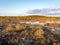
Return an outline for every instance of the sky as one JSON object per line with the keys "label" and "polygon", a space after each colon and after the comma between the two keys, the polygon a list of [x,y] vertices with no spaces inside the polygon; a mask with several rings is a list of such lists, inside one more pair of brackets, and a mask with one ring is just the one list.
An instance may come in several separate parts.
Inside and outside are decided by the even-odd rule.
{"label": "sky", "polygon": [[[3,16],[9,16],[10,15],[12,16],[13,15],[13,16],[16,16],[19,15],[22,16],[24,14],[60,15],[60,0],[0,0],[0,17],[2,14]],[[53,12],[52,10],[54,10]],[[52,14],[51,13],[52,12]],[[48,10],[48,11],[47,10]],[[47,11],[47,12],[46,12]],[[47,12],[48,12],[48,13]],[[46,13],[46,14],[45,14]]]}

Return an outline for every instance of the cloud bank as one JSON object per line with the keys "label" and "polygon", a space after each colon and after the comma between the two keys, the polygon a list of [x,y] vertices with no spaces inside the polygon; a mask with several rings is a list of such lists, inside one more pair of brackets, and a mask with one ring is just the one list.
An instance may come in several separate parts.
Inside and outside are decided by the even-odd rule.
{"label": "cloud bank", "polygon": [[23,14],[18,13],[20,14],[12,13],[0,13],[0,16],[28,16],[34,14],[45,16],[59,16],[60,18],[60,8],[56,8],[52,9],[48,8],[43,8],[45,9],[37,9],[29,10],[26,12],[21,13]]}
{"label": "cloud bank", "polygon": [[47,8],[45,9],[38,9],[28,10],[27,13],[30,14],[37,14],[48,15],[57,15],[55,16],[59,15],[60,17],[60,8],[52,9]]}

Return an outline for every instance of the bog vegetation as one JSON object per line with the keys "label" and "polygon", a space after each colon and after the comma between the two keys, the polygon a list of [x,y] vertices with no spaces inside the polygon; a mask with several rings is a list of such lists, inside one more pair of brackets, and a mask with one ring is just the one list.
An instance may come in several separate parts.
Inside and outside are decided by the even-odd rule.
{"label": "bog vegetation", "polygon": [[60,27],[60,24],[46,24],[43,26],[39,24],[40,25],[35,25],[23,23],[19,23],[22,22],[33,22],[37,21],[41,22],[52,21],[57,22],[55,21],[60,21],[60,18],[58,17],[52,17],[38,16],[28,16],[22,17],[24,16],[20,17],[19,16],[15,17],[14,16],[12,17],[8,17],[6,16],[2,17],[1,15],[0,20],[0,45],[60,45],[60,34],[58,35],[55,30],[54,28],[48,28],[45,26],[59,27]]}

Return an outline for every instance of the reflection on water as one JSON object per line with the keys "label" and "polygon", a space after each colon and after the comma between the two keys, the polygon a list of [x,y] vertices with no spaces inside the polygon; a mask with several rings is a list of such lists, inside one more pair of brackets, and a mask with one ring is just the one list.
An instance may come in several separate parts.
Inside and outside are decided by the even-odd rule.
{"label": "reflection on water", "polygon": [[60,35],[60,28],[55,28],[55,29],[58,35],[59,33]]}

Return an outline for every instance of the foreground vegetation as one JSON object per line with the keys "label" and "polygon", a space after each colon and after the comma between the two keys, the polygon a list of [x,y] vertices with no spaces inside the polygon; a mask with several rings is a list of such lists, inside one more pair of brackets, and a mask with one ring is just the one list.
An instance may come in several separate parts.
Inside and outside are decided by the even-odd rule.
{"label": "foreground vegetation", "polygon": [[[59,35],[56,32],[54,28],[48,28],[46,26],[50,26],[50,24],[47,24],[43,26],[39,24],[39,25],[32,25],[32,24],[20,23],[21,21],[24,22],[25,21],[26,22],[26,21],[29,21],[29,22],[39,21],[40,20],[41,23],[43,21],[43,22],[47,20],[50,20],[50,19],[47,19],[48,17],[43,17],[43,18],[39,17],[39,16],[36,16],[34,17],[34,16],[30,16],[30,17],[28,16],[28,17],[0,17],[0,45],[60,45],[60,34]],[[51,20],[55,20],[56,21],[59,20],[60,18],[53,18]],[[55,23],[53,27],[55,26],[55,27],[59,27],[59,26],[55,26]],[[45,19],[46,18],[46,20]],[[37,17],[38,17],[38,18]],[[39,19],[38,19],[39,18]],[[40,18],[41,18],[41,19]],[[42,20],[41,19],[42,19]],[[56,20],[55,19],[56,19]],[[44,21],[43,21],[44,20]],[[57,24],[56,25],[57,25]]]}

